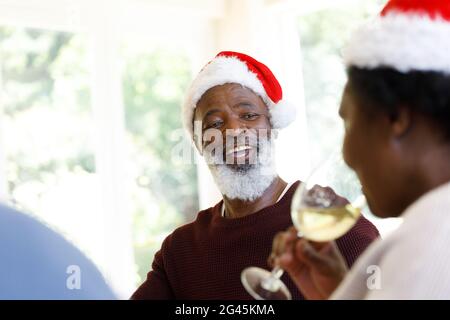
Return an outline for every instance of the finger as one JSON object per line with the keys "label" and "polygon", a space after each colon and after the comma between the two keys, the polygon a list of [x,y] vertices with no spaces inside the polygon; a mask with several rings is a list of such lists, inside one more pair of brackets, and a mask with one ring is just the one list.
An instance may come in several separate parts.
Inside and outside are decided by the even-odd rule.
{"label": "finger", "polygon": [[329,246],[329,242],[317,242],[311,241],[309,240],[308,242],[315,250],[319,252],[323,250]]}
{"label": "finger", "polygon": [[303,261],[308,267],[313,268],[319,272],[325,275],[337,275],[341,276],[348,272],[348,266],[339,249],[334,241],[326,243],[321,244],[322,246],[320,250],[316,250],[309,242],[305,241],[300,245],[296,249],[296,253],[300,253],[299,254],[298,260],[305,259],[301,261]]}
{"label": "finger", "polygon": [[271,253],[268,258],[268,265],[273,268],[274,266],[274,260],[277,256],[277,253],[279,249],[281,240],[283,236],[283,232],[279,232],[281,233],[277,233],[273,239],[272,245],[272,249]]}
{"label": "finger", "polygon": [[269,266],[274,267],[275,263],[274,259],[284,253],[288,244],[288,241],[292,241],[290,235],[286,232],[279,232],[274,238],[272,246],[272,250],[270,255],[268,259],[268,262]]}
{"label": "finger", "polygon": [[285,246],[285,241],[286,233],[284,232],[279,232],[275,237],[273,241],[272,252],[275,255],[279,255],[283,250],[284,244]]}
{"label": "finger", "polygon": [[293,257],[292,253],[288,252],[284,253],[280,256],[275,258],[274,263],[285,271],[289,273],[290,272],[292,267],[291,267],[293,259]]}
{"label": "finger", "polygon": [[296,258],[301,261],[309,267],[313,268],[322,273],[327,273],[331,272],[333,266],[332,261],[328,256],[318,251],[306,240],[302,239],[296,244],[294,252]]}
{"label": "finger", "polygon": [[340,264],[343,268],[348,269],[348,266],[340,250],[335,241],[333,241],[328,244],[328,246],[322,249],[324,255],[328,256],[332,260],[337,264]]}
{"label": "finger", "polygon": [[305,263],[295,258],[294,255],[293,250],[283,253],[281,256],[276,258],[276,265],[277,265],[289,274],[294,281],[300,281],[300,277],[303,282],[306,275],[306,271],[308,267]]}
{"label": "finger", "polygon": [[292,244],[299,238],[298,236],[298,232],[296,228],[294,227],[290,227],[285,233],[284,242],[285,240],[285,245]]}
{"label": "finger", "polygon": [[271,254],[268,258],[268,265],[273,268],[275,264],[275,258],[281,255],[285,252],[293,248],[294,244],[298,237],[297,229],[293,225],[284,232],[280,232],[275,236],[273,241]]}
{"label": "finger", "polygon": [[295,236],[291,242],[290,246],[283,252],[280,256],[276,257],[276,263],[283,269],[289,273],[297,273],[299,269],[303,269],[306,265],[300,260],[297,259],[294,252],[298,242],[302,241],[301,239],[296,236]]}
{"label": "finger", "polygon": [[273,243],[272,252],[276,255],[280,255],[290,248],[291,247],[297,238],[297,234],[296,229],[291,227],[287,231],[278,233],[275,237]]}
{"label": "finger", "polygon": [[294,227],[296,226],[290,226],[286,231],[286,232],[294,234],[297,234],[298,232],[296,228]]}

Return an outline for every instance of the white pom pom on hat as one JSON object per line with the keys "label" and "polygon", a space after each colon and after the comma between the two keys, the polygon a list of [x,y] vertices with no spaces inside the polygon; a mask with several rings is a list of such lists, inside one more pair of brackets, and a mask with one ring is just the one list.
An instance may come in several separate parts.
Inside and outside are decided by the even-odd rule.
{"label": "white pom pom on hat", "polygon": [[183,107],[183,125],[193,138],[193,119],[194,111],[198,102],[206,91],[216,86],[231,83],[237,83],[251,90],[261,97],[269,109],[271,125],[275,129],[280,129],[286,127],[296,119],[296,110],[295,106],[283,100],[283,94],[282,89],[277,79],[267,66],[251,57],[245,54],[231,51],[222,51],[202,69],[192,83],[190,88],[187,93]]}

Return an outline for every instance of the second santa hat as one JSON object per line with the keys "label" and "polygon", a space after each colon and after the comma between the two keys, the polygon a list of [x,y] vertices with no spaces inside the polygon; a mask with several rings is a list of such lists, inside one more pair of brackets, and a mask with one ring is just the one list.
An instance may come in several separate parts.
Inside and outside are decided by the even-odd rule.
{"label": "second santa hat", "polygon": [[401,72],[408,72],[413,70],[442,72],[450,74],[450,0],[390,0],[379,15],[374,20],[358,29],[351,38],[348,45],[343,52],[344,60],[347,67],[352,66],[371,69],[382,67],[389,67]]}

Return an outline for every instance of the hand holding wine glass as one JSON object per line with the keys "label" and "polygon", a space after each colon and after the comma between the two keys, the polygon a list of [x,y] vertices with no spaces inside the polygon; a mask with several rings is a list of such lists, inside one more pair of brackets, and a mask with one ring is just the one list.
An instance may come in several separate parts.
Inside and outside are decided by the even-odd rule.
{"label": "hand holding wine glass", "polygon": [[271,258],[271,265],[280,267],[287,272],[307,300],[317,300],[328,299],[331,294],[341,282],[348,270],[345,261],[336,245],[334,241],[322,243],[309,241],[298,237],[296,228],[292,227],[286,231],[278,233],[274,240]]}
{"label": "hand holding wine glass", "polygon": [[[291,230],[289,236],[285,235],[292,242],[287,242],[289,250],[294,254],[290,258],[299,260],[299,266],[295,269],[294,262],[285,256],[288,270],[296,276],[297,286],[310,293],[311,298],[326,298],[339,283],[345,273],[345,264],[334,241],[349,231],[360,217],[361,211],[366,205],[366,199],[362,193],[361,186],[353,171],[345,164],[340,150],[338,150],[316,169],[305,182],[301,183],[294,194],[291,207],[291,216],[295,229]],[[245,269],[241,275],[242,283],[250,294],[257,299],[289,299],[293,298],[286,286],[280,279],[283,274],[283,263],[275,264],[271,272],[260,268],[250,267]],[[282,247],[275,243],[274,250],[276,256],[277,250]]]}

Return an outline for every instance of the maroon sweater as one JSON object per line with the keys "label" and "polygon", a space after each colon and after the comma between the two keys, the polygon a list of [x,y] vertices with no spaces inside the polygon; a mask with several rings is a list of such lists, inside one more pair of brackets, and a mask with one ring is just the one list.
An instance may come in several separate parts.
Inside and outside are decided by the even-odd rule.
{"label": "maroon sweater", "polygon": [[[277,203],[245,217],[234,219],[228,219],[221,216],[221,210],[222,201],[213,207],[199,212],[197,219],[193,222],[178,228],[164,240],[160,251],[156,253],[152,266],[153,270],[149,272],[146,280],[133,295],[131,299],[197,299],[230,300],[253,299],[246,291],[240,281],[240,275],[243,269],[250,266],[255,266],[268,269],[267,258],[271,252],[272,242],[275,234],[286,229],[292,225],[290,213],[291,200],[298,183],[297,181]],[[335,241],[350,267],[372,241],[378,237],[378,230],[366,219],[362,216],[351,231]],[[286,273],[281,277],[290,290],[294,299],[303,299],[302,295]]]}

